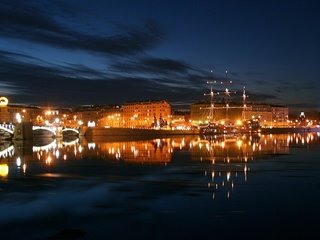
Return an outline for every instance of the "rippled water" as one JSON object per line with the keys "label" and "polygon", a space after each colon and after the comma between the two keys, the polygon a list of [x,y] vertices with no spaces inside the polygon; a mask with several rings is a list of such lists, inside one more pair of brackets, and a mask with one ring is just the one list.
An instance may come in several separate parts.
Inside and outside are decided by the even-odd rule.
{"label": "rippled water", "polygon": [[271,239],[276,237],[284,239],[307,239],[311,237],[319,238],[320,170],[320,133],[305,133],[305,134],[245,136],[233,138],[203,140],[196,136],[192,136],[145,140],[123,141],[100,139],[90,142],[85,139],[76,139],[67,141],[47,139],[31,142],[2,143],[0,147],[0,220],[1,239],[194,239]]}

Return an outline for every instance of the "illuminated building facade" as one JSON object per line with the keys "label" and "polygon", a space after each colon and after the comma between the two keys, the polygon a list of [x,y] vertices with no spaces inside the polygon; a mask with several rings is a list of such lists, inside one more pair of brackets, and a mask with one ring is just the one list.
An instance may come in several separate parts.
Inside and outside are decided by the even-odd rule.
{"label": "illuminated building facade", "polygon": [[174,129],[182,130],[186,129],[186,130],[190,129],[191,125],[190,117],[190,113],[189,111],[187,112],[177,111],[172,114],[171,123],[171,128]]}
{"label": "illuminated building facade", "polygon": [[118,105],[90,105],[88,106],[84,106],[77,108],[75,108],[72,112],[73,117],[76,123],[77,121],[78,125],[81,125],[88,126],[95,127],[93,126],[106,127],[121,127],[122,123],[121,115],[121,107]]}
{"label": "illuminated building facade", "polygon": [[288,107],[284,106],[277,105],[257,104],[256,105],[252,105],[247,107],[246,111],[242,112],[245,119],[258,118],[260,119],[260,123],[262,127],[285,127],[289,126],[288,115],[289,115],[288,111]]}
{"label": "illuminated building facade", "polygon": [[143,128],[149,128],[153,126],[156,127],[170,125],[171,121],[172,108],[170,104],[164,100],[159,101],[136,102],[128,103],[123,104],[123,121],[124,127]]}
{"label": "illuminated building facade", "polygon": [[100,118],[98,121],[98,125],[102,127],[123,127],[123,119],[122,108],[118,105],[116,105],[111,107],[102,109],[100,113]]}
{"label": "illuminated building facade", "polygon": [[273,105],[271,106],[272,112],[273,126],[278,127],[285,127],[289,125],[289,116],[288,107],[276,105]]}
{"label": "illuminated building facade", "polygon": [[[212,119],[212,121],[224,121],[228,119],[228,120],[233,121],[237,121],[238,119],[242,119],[242,114],[243,110],[242,105],[238,104],[233,104],[232,108],[225,109],[225,104],[220,103],[216,103],[213,110],[213,115],[214,119]],[[209,117],[210,109],[210,103],[197,103],[191,105],[191,121],[193,125],[197,125],[205,123],[207,123],[210,121]]]}
{"label": "illuminated building facade", "polygon": [[[284,127],[288,126],[288,107],[284,106],[264,104],[247,104],[245,109],[239,104],[234,104],[227,111],[223,104],[215,104],[215,107],[213,111],[214,121],[224,121],[227,119],[233,122],[237,121],[239,119],[246,119],[259,118],[262,127]],[[197,125],[209,122],[210,103],[197,103],[191,105],[191,121],[193,125]]]}
{"label": "illuminated building facade", "polygon": [[17,114],[20,115],[22,121],[36,123],[37,116],[41,115],[42,111],[40,108],[36,107],[22,105],[18,105],[8,104],[10,105],[2,106],[0,108],[0,122],[11,123],[16,123],[17,121]]}
{"label": "illuminated building facade", "polygon": [[245,111],[243,111],[243,118],[246,119],[259,118],[260,120],[260,125],[263,127],[267,127],[272,126],[273,121],[272,116],[272,109],[270,105],[264,104],[257,104],[253,105],[248,105]]}

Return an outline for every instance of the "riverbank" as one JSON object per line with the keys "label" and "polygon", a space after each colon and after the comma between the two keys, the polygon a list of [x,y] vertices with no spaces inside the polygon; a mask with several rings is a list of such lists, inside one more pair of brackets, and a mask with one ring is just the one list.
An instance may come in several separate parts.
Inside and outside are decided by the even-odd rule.
{"label": "riverbank", "polygon": [[274,134],[291,133],[296,133],[313,132],[320,132],[320,128],[303,127],[293,128],[287,127],[285,128],[263,128],[261,129],[261,133],[266,134]]}
{"label": "riverbank", "polygon": [[93,128],[89,128],[83,129],[83,135],[88,139],[104,138],[108,137],[113,138],[113,137],[120,138],[141,138],[143,139],[161,137],[173,136],[194,135],[198,135],[199,133],[198,129],[194,130],[176,130],[154,129],[146,129],[124,128],[110,128],[97,127]]}
{"label": "riverbank", "polygon": [[[154,129],[147,129],[125,128],[108,128],[98,127],[92,128],[84,127],[81,132],[86,138],[99,137],[134,137],[132,138],[139,137],[148,138],[157,137],[161,137],[179,135],[199,135],[199,129],[189,130],[176,130]],[[261,131],[262,134],[292,133],[315,132],[320,132],[320,128],[313,128],[301,127],[299,128],[262,128]]]}

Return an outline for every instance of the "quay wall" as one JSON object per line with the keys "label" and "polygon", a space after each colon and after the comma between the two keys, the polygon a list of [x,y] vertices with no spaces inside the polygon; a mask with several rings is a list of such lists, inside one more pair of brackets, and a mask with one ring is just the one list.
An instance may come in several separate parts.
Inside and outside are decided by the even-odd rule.
{"label": "quay wall", "polygon": [[159,130],[155,129],[151,129],[119,128],[106,128],[98,127],[90,128],[86,127],[86,128],[82,130],[83,135],[87,137],[98,136],[130,136],[134,137],[145,136],[152,136],[156,137],[161,136],[184,135],[190,135],[199,134],[199,130],[166,130],[161,129]]}
{"label": "quay wall", "polygon": [[261,133],[266,134],[270,134],[293,133],[297,133],[314,132],[320,132],[320,128],[315,128],[303,127],[300,127],[296,128],[262,128]]}
{"label": "quay wall", "polygon": [[[193,130],[168,130],[146,129],[124,128],[110,128],[96,127],[92,128],[86,127],[81,128],[81,135],[88,137],[98,136],[105,137],[110,136],[110,137],[114,136],[139,137],[153,137],[181,135],[195,135],[199,134],[199,129]],[[320,132],[320,128],[308,128],[304,127],[302,128],[262,128],[261,133],[266,134],[296,133],[311,132]]]}

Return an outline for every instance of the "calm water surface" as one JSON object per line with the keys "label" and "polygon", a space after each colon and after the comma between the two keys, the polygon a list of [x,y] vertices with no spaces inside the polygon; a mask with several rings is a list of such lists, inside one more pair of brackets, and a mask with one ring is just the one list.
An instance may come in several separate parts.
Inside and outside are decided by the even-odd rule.
{"label": "calm water surface", "polygon": [[1,142],[0,151],[0,221],[1,239],[271,239],[276,238],[289,239],[320,239],[320,133],[315,133],[245,136],[240,138],[203,140],[196,136],[180,137],[146,140],[122,141],[99,139],[89,142],[85,139],[76,139],[67,141],[48,139],[37,140],[32,143],[26,142]]}

